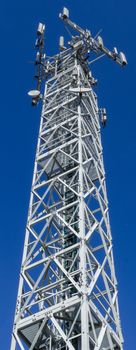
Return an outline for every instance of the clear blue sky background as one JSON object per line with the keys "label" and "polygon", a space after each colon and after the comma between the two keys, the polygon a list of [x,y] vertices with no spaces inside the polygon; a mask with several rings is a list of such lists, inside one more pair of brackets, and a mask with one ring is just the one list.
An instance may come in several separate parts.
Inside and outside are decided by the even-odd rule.
{"label": "clear blue sky background", "polygon": [[39,20],[45,22],[47,26],[46,37],[46,53],[52,54],[57,52],[59,36],[64,33],[63,25],[58,18],[58,13],[64,5],[69,7],[72,18],[82,26],[91,30],[94,35],[99,29],[103,28],[103,36],[105,44],[112,49],[114,45],[126,52],[129,64],[124,70],[106,58],[92,67],[94,75],[99,81],[96,91],[99,97],[99,107],[106,107],[108,112],[108,124],[102,135],[109,201],[110,205],[110,214],[114,246],[114,252],[117,276],[119,283],[119,296],[122,325],[125,342],[124,349],[128,350],[135,349],[136,321],[135,317],[136,313],[136,208],[135,204],[136,190],[136,162],[135,158],[136,140],[136,94],[135,90],[136,78],[136,34],[135,21],[136,5],[134,0],[105,0],[101,1],[83,0],[43,0],[39,1],[33,0],[13,1],[9,0],[1,3],[0,20],[0,38],[1,52],[0,57],[1,63],[0,67],[1,87],[0,98],[1,124],[0,135],[0,152],[1,170],[0,174],[1,192],[0,226],[1,230],[0,253],[0,350],[8,350],[10,346],[10,341],[22,253],[24,237],[34,160],[40,116],[40,106],[36,109],[32,109],[27,91],[36,86],[33,78],[34,68],[29,62],[35,58],[34,44],[37,25]]}

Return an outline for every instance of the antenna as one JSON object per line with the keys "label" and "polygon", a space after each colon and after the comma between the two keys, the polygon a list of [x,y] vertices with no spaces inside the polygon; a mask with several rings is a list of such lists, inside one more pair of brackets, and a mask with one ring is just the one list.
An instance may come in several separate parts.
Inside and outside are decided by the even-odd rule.
{"label": "antenna", "polygon": [[124,66],[127,64],[127,60],[125,54],[122,52],[121,51],[118,55],[117,48],[115,52],[115,47],[112,52],[107,48],[104,45],[102,37],[99,35],[96,39],[96,37],[93,38],[90,31],[86,30],[88,29],[85,30],[78,26],[77,24],[70,20],[69,15],[69,10],[64,7],[62,13],[59,14],[60,19],[62,20],[69,26],[74,30],[78,32],[83,40],[82,43],[83,48],[84,46],[84,51],[86,50],[87,54],[89,52],[94,52],[95,54],[99,54],[104,53],[104,54],[118,63],[119,65]]}
{"label": "antenna", "polygon": [[44,38],[45,28],[45,24],[39,23],[38,25],[37,32],[37,36],[35,44],[36,51],[35,67],[35,76],[34,76],[37,81],[37,86],[36,90],[30,90],[28,93],[28,94],[32,99],[32,106],[37,106],[38,103],[40,98],[42,98],[42,96],[40,92],[41,88],[41,84],[43,79],[43,67],[45,58],[44,49]]}

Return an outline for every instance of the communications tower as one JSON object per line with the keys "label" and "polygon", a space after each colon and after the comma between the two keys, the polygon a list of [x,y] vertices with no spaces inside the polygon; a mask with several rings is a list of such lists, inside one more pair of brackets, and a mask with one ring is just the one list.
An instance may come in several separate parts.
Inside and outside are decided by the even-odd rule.
{"label": "communications tower", "polygon": [[[32,104],[36,105],[42,99],[42,110],[30,200],[23,255],[13,330],[10,350],[123,350],[123,341],[119,316],[117,283],[115,273],[112,246],[112,239],[109,221],[108,204],[106,190],[100,127],[101,122],[104,127],[106,123],[106,109],[98,107],[96,94],[92,88],[96,83],[89,68],[90,62],[101,58],[104,54],[123,67],[127,62],[124,54],[118,52],[115,47],[112,52],[105,47],[102,39],[98,34],[94,39],[89,30],[84,30],[69,19],[69,12],[67,8],[63,8],[60,18],[72,32],[71,39],[65,47],[64,37],[60,37],[60,52],[52,57],[44,55],[44,35],[45,27],[41,22],[38,27],[36,44],[37,52],[35,65],[37,82],[37,90],[32,90],[28,93],[32,98]],[[45,90],[42,94],[42,82],[45,83]]]}

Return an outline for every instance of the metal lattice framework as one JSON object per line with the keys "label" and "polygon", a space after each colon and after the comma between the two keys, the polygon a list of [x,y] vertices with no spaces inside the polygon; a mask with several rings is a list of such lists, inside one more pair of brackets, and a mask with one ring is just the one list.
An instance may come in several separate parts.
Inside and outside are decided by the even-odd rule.
{"label": "metal lattice framework", "polygon": [[115,274],[112,247],[112,240],[109,221],[108,206],[100,131],[99,111],[97,103],[97,98],[88,79],[88,75],[81,57],[74,48],[68,48],[48,61],[48,71],[50,75],[46,82],[34,170],[24,248],[14,325],[11,346],[11,350],[59,350],[63,349],[76,350],[121,350],[123,342],[119,318],[117,284]]}

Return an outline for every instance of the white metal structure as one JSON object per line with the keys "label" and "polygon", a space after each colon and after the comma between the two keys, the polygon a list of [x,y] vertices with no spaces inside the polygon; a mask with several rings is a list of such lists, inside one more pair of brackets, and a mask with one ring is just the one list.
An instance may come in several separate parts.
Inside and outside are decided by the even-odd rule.
{"label": "white metal structure", "polygon": [[[108,204],[106,189],[100,130],[100,116],[102,112],[98,107],[96,95],[92,88],[95,81],[92,77],[88,67],[87,52],[103,53],[124,65],[125,55],[121,56],[104,48],[102,40],[93,39],[89,31],[85,31],[71,21],[68,17],[68,10],[64,9],[60,17],[69,25],[78,31],[79,35],[72,38],[68,48],[61,47],[61,52],[48,60],[44,59],[43,68],[43,78],[47,78],[45,88],[36,156],[24,247],[14,324],[11,345],[11,350],[62,350],[123,350],[123,342],[119,316],[117,284],[115,274],[112,247],[112,240],[109,221]],[[60,43],[64,43],[63,38]]]}

